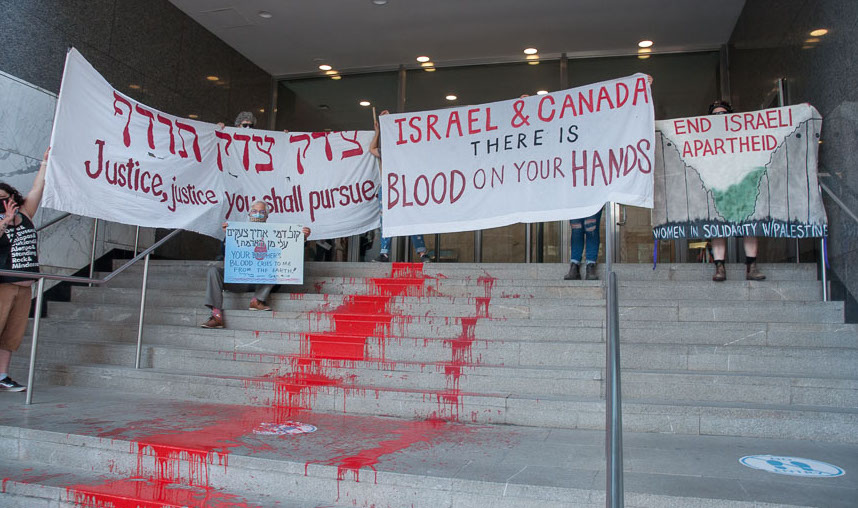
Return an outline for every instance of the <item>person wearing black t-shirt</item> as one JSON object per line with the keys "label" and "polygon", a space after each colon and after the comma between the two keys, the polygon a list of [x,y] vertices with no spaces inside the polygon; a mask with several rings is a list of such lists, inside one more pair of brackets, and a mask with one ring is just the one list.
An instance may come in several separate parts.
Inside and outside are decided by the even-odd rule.
{"label": "person wearing black t-shirt", "polygon": [[[13,187],[6,183],[0,183],[0,269],[34,272],[39,272],[37,236],[32,219],[38,208],[43,193],[45,182],[45,174],[50,148],[45,153],[32,188],[25,198]],[[22,392],[27,388],[12,380],[8,373],[12,353],[19,348],[27,326],[32,294],[31,289],[34,280],[10,276],[0,276],[0,391]]]}

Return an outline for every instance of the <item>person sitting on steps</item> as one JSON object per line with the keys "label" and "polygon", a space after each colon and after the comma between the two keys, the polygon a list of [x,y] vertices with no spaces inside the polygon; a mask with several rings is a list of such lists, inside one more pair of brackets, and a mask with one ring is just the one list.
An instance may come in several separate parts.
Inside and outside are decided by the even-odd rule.
{"label": "person sitting on steps", "polygon": [[[209,267],[207,278],[207,285],[205,306],[211,308],[211,317],[200,327],[207,328],[224,328],[223,301],[224,279],[224,270],[222,266],[213,265]],[[254,291],[254,295],[249,305],[249,311],[270,311],[271,307],[267,305],[266,301],[275,285],[269,284],[252,285],[240,284],[227,284],[227,290],[234,292]],[[268,205],[262,201],[256,201],[251,206],[249,212],[249,222],[266,222],[268,217]],[[302,228],[305,239],[310,235],[311,230],[307,227]],[[222,222],[222,228],[225,232],[229,222]]]}

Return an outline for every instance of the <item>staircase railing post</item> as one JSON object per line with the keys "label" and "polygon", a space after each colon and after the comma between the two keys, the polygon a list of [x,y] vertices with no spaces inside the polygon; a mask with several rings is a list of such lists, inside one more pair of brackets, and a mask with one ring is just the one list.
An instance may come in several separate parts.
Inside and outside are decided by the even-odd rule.
{"label": "staircase railing post", "polygon": [[146,254],[144,261],[144,268],[141,295],[139,321],[138,325],[135,369],[139,369],[141,364],[142,344],[142,339],[146,299],[150,254]]}
{"label": "staircase railing post", "polygon": [[614,211],[614,204],[609,202],[606,206],[606,235],[605,270],[604,275],[606,291],[606,367],[605,371],[606,423],[605,445],[606,449],[606,508],[624,508],[622,430],[620,367],[619,326],[617,276],[612,269],[616,246]]}
{"label": "staircase railing post", "polygon": [[41,315],[42,311],[44,286],[45,278],[39,278],[37,284],[37,293],[31,344],[31,351],[28,376],[27,391],[25,402],[26,405],[31,405],[34,388],[35,368]]}
{"label": "staircase railing post", "polygon": [[820,242],[821,274],[822,281],[823,299],[824,303],[825,302],[829,301],[828,280],[826,263],[827,259],[826,250],[825,239],[821,237]]}

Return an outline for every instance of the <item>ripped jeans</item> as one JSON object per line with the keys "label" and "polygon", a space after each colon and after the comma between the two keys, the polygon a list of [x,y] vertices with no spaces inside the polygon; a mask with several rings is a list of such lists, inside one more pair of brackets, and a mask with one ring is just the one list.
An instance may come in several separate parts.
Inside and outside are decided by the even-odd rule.
{"label": "ripped jeans", "polygon": [[[421,255],[427,251],[423,235],[411,235],[412,244],[418,254]],[[380,245],[380,254],[389,254],[391,245],[392,238],[388,237],[382,237]],[[380,187],[376,197],[378,198],[380,209],[382,205],[381,198],[381,190]]]}
{"label": "ripped jeans", "polygon": [[586,260],[587,264],[596,263],[598,256],[600,244],[600,222],[603,209],[601,209],[595,214],[586,218],[570,220],[571,230],[571,236],[570,240],[571,248],[571,263],[580,264],[585,247],[585,238],[586,240]]}

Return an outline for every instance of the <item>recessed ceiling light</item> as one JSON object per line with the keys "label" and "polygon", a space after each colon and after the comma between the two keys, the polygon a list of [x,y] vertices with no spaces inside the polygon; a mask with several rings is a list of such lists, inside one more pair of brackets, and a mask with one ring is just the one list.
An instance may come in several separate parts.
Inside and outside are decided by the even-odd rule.
{"label": "recessed ceiling light", "polygon": [[323,65],[319,65],[319,69],[323,71],[328,71],[332,69],[332,66],[327,64],[321,64]]}
{"label": "recessed ceiling light", "polygon": [[527,62],[529,66],[530,65],[539,65],[540,62],[537,60],[532,60]]}
{"label": "recessed ceiling light", "polygon": [[650,58],[651,55],[647,54],[641,54],[643,55],[638,55],[638,59],[646,59]]}
{"label": "recessed ceiling light", "polygon": [[261,108],[257,111],[259,111],[259,113],[265,113],[265,109],[263,108]]}
{"label": "recessed ceiling light", "polygon": [[445,97],[447,101],[453,101],[457,100],[457,96],[455,95],[450,94]]}
{"label": "recessed ceiling light", "polygon": [[434,67],[434,63],[430,61],[426,61],[428,62],[422,62],[421,65],[423,67]]}
{"label": "recessed ceiling light", "polygon": [[266,19],[270,19],[274,16],[273,15],[271,12],[266,11],[259,11],[258,14],[259,17]]}
{"label": "recessed ceiling light", "polygon": [[382,5],[386,5],[388,2],[388,0],[372,0],[372,2],[373,4],[381,6]]}
{"label": "recessed ceiling light", "polygon": [[330,77],[332,78],[330,79],[334,80],[338,80],[342,79],[342,76],[336,75]]}
{"label": "recessed ceiling light", "polygon": [[428,67],[423,69],[427,72],[434,72],[437,70],[433,67]]}
{"label": "recessed ceiling light", "polygon": [[188,118],[195,119],[199,118],[197,114],[190,114],[189,113]]}
{"label": "recessed ceiling light", "polygon": [[537,60],[540,58],[539,55],[527,55],[526,58],[528,60]]}
{"label": "recessed ceiling light", "polygon": [[361,101],[359,103],[360,106],[367,107],[371,105],[372,104],[368,101],[365,100]]}
{"label": "recessed ceiling light", "polygon": [[644,48],[648,48],[654,45],[653,41],[649,40],[643,40],[638,43],[638,47]]}
{"label": "recessed ceiling light", "polygon": [[220,78],[218,76],[211,75],[206,77],[206,79],[209,81],[218,81]]}
{"label": "recessed ceiling light", "polygon": [[816,29],[810,32],[810,35],[814,37],[818,37],[826,35],[829,31],[826,29],[822,28],[820,29]]}
{"label": "recessed ceiling light", "polygon": [[637,51],[637,52],[642,54],[647,53],[651,53],[653,49],[649,48],[639,48]]}
{"label": "recessed ceiling light", "polygon": [[538,96],[539,95],[544,95],[548,94],[548,91],[544,90],[540,90],[536,92]]}
{"label": "recessed ceiling light", "polygon": [[418,56],[416,59],[417,62],[421,62],[421,63],[430,61],[430,57],[426,56]]}
{"label": "recessed ceiling light", "polygon": [[336,70],[328,70],[324,72],[326,73],[324,74],[329,75],[336,75],[340,73]]}
{"label": "recessed ceiling light", "polygon": [[137,84],[130,84],[128,85],[130,89],[138,90],[141,89],[141,85]]}
{"label": "recessed ceiling light", "polygon": [[536,48],[526,48],[525,50],[524,48],[524,53],[528,55],[533,55],[539,52],[538,51]]}

